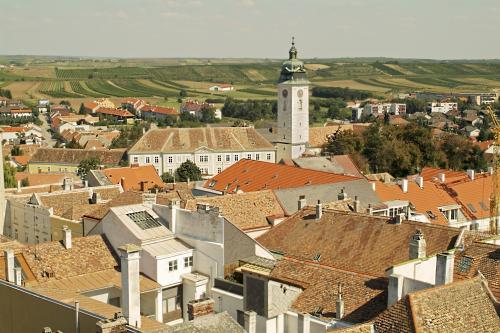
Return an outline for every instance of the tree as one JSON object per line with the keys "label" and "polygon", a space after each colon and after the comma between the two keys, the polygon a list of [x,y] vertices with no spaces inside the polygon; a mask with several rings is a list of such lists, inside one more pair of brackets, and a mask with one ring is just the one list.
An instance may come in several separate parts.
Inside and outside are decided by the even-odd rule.
{"label": "tree", "polygon": [[182,98],[186,97],[187,95],[187,91],[185,89],[181,89],[179,92],[179,96]]}
{"label": "tree", "polygon": [[15,177],[16,172],[16,168],[10,165],[11,164],[3,160],[4,174],[4,184],[5,188],[13,188],[17,186],[17,181]]}
{"label": "tree", "polygon": [[213,123],[217,121],[217,120],[215,117],[215,109],[212,107],[204,107],[201,111],[201,122],[208,123]]}
{"label": "tree", "polygon": [[176,171],[176,179],[181,182],[185,182],[189,179],[191,181],[197,181],[202,179],[201,174],[201,170],[197,167],[195,163],[189,160],[185,161],[187,162],[182,163]]}
{"label": "tree", "polygon": [[23,151],[19,146],[15,145],[11,150],[11,156],[21,156],[23,155]]}
{"label": "tree", "polygon": [[98,168],[101,163],[99,159],[94,157],[91,157],[81,160],[78,166],[77,173],[82,179],[86,179],[87,176],[90,171],[90,170],[94,170]]}
{"label": "tree", "polygon": [[12,99],[12,94],[10,90],[6,89],[0,89],[0,96],[10,99]]}
{"label": "tree", "polygon": [[174,177],[171,173],[167,172],[166,172],[161,175],[162,182],[163,181],[165,183],[173,183],[174,181]]}
{"label": "tree", "polygon": [[70,142],[65,145],[66,148],[77,149],[83,149],[83,147],[74,139],[73,138]]}

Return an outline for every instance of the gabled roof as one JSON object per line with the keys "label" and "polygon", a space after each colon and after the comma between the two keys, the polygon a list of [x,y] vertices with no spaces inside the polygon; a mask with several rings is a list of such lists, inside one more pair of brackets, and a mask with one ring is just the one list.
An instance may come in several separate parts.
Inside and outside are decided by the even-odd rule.
{"label": "gabled roof", "polygon": [[113,199],[103,204],[99,204],[95,205],[95,209],[92,211],[86,213],[82,216],[98,220],[104,218],[109,211],[111,207],[115,207],[136,204],[140,204],[143,202],[142,193],[138,192],[130,191],[126,191],[121,193]]}
{"label": "gabled roof", "polygon": [[319,264],[327,266],[378,277],[385,277],[387,268],[397,263],[409,260],[409,241],[418,228],[423,232],[427,245],[427,255],[439,253],[453,248],[461,231],[456,228],[446,227],[411,221],[404,221],[400,224],[393,223],[389,218],[327,210],[323,212],[321,219],[317,220],[315,216],[315,208],[307,207],[279,224],[263,235],[256,239],[269,250],[304,261],[312,261],[320,254]]}
{"label": "gabled roof", "polygon": [[207,181],[204,186],[208,188],[220,191],[226,191],[231,193],[239,190],[244,192],[248,192],[269,189],[280,189],[298,187],[309,185],[314,185],[353,181],[359,179],[358,177],[349,176],[314,170],[306,169],[284,165],[252,160],[242,159],[225,170]]}
{"label": "gabled roof", "polygon": [[31,157],[30,163],[42,163],[65,164],[73,165],[77,166],[81,160],[88,158],[98,158],[103,165],[118,165],[125,153],[125,149],[99,150],[70,149],[66,148],[39,148],[35,154]]}
{"label": "gabled roof", "polygon": [[146,105],[141,108],[141,112],[145,113],[146,112],[150,112],[160,114],[176,116],[179,115],[179,111],[174,108],[161,107],[159,106]]}
{"label": "gabled roof", "polygon": [[123,109],[119,109],[107,108],[100,107],[102,108],[97,109],[96,113],[100,114],[104,114],[114,116],[129,118],[133,118],[134,116],[132,113],[127,110]]}
{"label": "gabled roof", "polygon": [[201,148],[212,150],[218,152],[264,151],[274,151],[274,147],[258,133],[253,128],[231,127],[202,127],[200,128],[173,128],[149,130],[129,151],[130,154],[139,153],[157,153],[161,152],[166,153],[180,153],[182,152],[191,153]]}
{"label": "gabled roof", "polygon": [[328,157],[323,156],[305,157],[298,158],[293,160],[293,163],[302,168],[336,173],[349,175],[359,177],[363,177],[363,175],[355,164],[352,160],[349,155],[336,155]]}
{"label": "gabled roof", "polygon": [[123,177],[123,186],[125,191],[134,190],[141,190],[141,183],[144,183],[146,191],[156,186],[162,188],[164,184],[153,165],[145,165],[143,166],[134,166],[118,168],[108,168],[103,170],[103,172],[108,179],[112,184],[120,184]]}
{"label": "gabled roof", "polygon": [[373,321],[377,333],[407,333],[456,332],[478,333],[487,332],[500,332],[500,321],[496,312],[494,304],[490,298],[485,283],[479,278],[474,278],[437,287],[426,289],[409,294],[397,303],[389,308]]}
{"label": "gabled roof", "polygon": [[328,143],[328,138],[336,132],[339,131],[353,130],[353,125],[351,124],[346,125],[342,124],[338,124],[340,125],[335,125],[319,127],[309,127],[309,147],[319,148],[323,146]]}
{"label": "gabled roof", "polygon": [[260,228],[270,227],[267,217],[283,217],[284,213],[283,209],[273,192],[269,190],[264,191],[208,197],[197,197],[196,199],[190,200],[186,203],[186,209],[195,210],[198,203],[202,203],[219,208],[220,213],[229,221],[244,231]]}
{"label": "gabled roof", "polygon": [[445,175],[445,182],[448,182],[454,180],[452,179],[468,177],[466,172],[465,172],[449,170],[450,169],[445,169],[430,167],[424,167],[420,173],[420,177],[421,175],[423,177],[425,181],[437,180],[440,173]]}

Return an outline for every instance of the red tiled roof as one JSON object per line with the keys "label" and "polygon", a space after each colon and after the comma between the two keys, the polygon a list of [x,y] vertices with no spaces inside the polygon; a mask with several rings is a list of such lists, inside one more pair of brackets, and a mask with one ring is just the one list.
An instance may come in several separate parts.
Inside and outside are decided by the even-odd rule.
{"label": "red tiled roof", "polygon": [[85,108],[91,110],[93,110],[99,107],[100,106],[96,103],[92,102],[85,102],[84,105]]}
{"label": "red tiled roof", "polygon": [[148,105],[141,108],[141,112],[149,112],[167,115],[179,115],[179,111],[174,108],[170,108],[155,106]]}
{"label": "red tiled roof", "polygon": [[467,174],[464,172],[448,170],[449,169],[443,169],[431,167],[424,167],[420,173],[420,174],[424,179],[424,181],[431,181],[438,178],[439,174],[443,173],[445,176],[445,182],[451,181],[453,179],[462,178],[467,177]]}
{"label": "red tiled roof", "polygon": [[134,115],[128,111],[123,109],[102,108],[101,108],[100,108],[95,112],[97,113],[110,115],[115,116],[123,117],[127,117],[129,118],[134,117]]}
{"label": "red tiled roof", "polygon": [[1,127],[1,130],[4,132],[25,132],[29,130],[31,128],[27,127]]}
{"label": "red tiled roof", "polygon": [[309,185],[314,185],[343,182],[360,179],[357,177],[349,176],[295,167],[284,165],[252,160],[242,159],[214,177],[206,181],[205,187],[220,191],[234,192],[236,190],[247,192],[269,189],[278,189],[298,187]]}
{"label": "red tiled roof", "polygon": [[18,164],[23,166],[27,165],[30,159],[30,157],[28,156],[13,156],[12,159]]}
{"label": "red tiled roof", "polygon": [[109,180],[114,184],[120,184],[122,178],[124,178],[124,191],[137,190],[141,190],[141,183],[144,182],[145,184],[145,189],[148,190],[156,186],[161,187],[165,186],[153,165],[146,165],[144,166],[134,166],[118,168],[111,168],[103,170],[104,173]]}

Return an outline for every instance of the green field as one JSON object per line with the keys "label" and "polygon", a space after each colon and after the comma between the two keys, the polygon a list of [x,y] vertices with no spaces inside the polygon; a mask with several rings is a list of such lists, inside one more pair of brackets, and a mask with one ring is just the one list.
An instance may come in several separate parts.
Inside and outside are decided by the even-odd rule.
{"label": "green field", "polygon": [[[91,59],[37,57],[17,57],[0,56],[0,63],[6,64],[15,62],[16,66],[0,69],[0,84],[8,89],[10,85],[19,97],[34,96],[75,99],[103,97],[133,97],[165,99],[176,99],[182,89],[190,97],[202,99],[207,98],[223,98],[227,97],[261,99],[275,97],[275,88],[282,60],[234,59]],[[446,61],[395,59],[315,59],[305,60],[309,79],[314,86],[346,87],[371,91],[379,95],[391,96],[397,93],[424,90],[439,92],[488,92],[500,88],[500,61]],[[207,89],[214,83],[232,83],[235,87],[235,91],[224,93],[214,93]],[[37,85],[23,85],[21,81],[33,82]]]}

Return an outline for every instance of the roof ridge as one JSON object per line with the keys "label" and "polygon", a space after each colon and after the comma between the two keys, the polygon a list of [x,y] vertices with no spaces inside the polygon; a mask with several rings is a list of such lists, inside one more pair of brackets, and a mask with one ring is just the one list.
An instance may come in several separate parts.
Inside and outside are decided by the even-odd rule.
{"label": "roof ridge", "polygon": [[283,256],[283,260],[288,260],[299,263],[333,271],[337,271],[347,273],[353,275],[370,278],[385,279],[387,278],[383,277],[382,277],[359,272],[354,270],[348,270],[340,268],[333,266],[323,264],[318,262],[314,262],[306,259],[300,258],[301,259],[290,256],[287,255]]}

